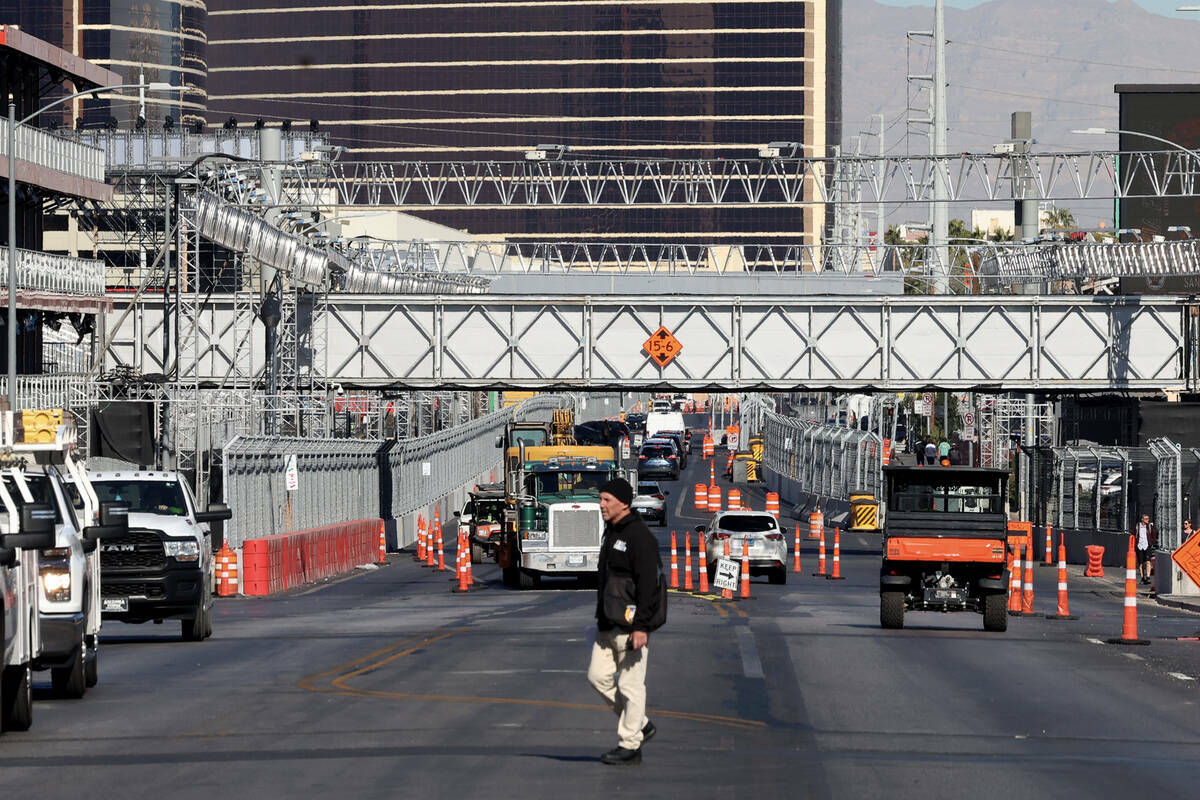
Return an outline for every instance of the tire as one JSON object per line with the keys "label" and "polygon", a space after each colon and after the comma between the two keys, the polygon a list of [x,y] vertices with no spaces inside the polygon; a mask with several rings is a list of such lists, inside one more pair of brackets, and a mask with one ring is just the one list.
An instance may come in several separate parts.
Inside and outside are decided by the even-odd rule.
{"label": "tire", "polygon": [[897,591],[880,592],[880,624],[883,629],[902,629],[904,624],[904,593]]}
{"label": "tire", "polygon": [[769,583],[775,585],[785,585],[787,581],[787,571],[785,567],[778,567],[780,568],[773,569],[769,575]]}
{"label": "tire", "polygon": [[52,688],[57,696],[75,699],[83,698],[87,688],[85,665],[85,655],[86,649],[83,641],[81,640],[75,651],[72,661],[71,666],[51,669]]}
{"label": "tire", "polygon": [[483,546],[477,543],[471,543],[471,564],[483,564],[486,555]]}
{"label": "tire", "polygon": [[99,653],[98,640],[93,639],[92,658],[85,662],[85,681],[88,688],[95,687],[98,683],[98,667]]}
{"label": "tire", "polygon": [[181,620],[181,633],[183,641],[192,642],[201,641],[205,638],[206,622],[207,613],[202,605],[195,610],[195,616],[189,619],[187,618]]}
{"label": "tire", "polygon": [[529,572],[525,570],[518,570],[518,588],[522,590],[531,590],[537,588],[540,582],[537,574]]}
{"label": "tire", "polygon": [[1002,632],[1007,631],[1008,619],[1006,597],[1001,593],[995,593],[984,596],[983,625],[985,631]]}
{"label": "tire", "polygon": [[31,727],[33,710],[32,685],[32,667],[31,663],[4,668],[0,688],[0,695],[2,702],[0,709],[0,730],[9,731],[25,731]]}

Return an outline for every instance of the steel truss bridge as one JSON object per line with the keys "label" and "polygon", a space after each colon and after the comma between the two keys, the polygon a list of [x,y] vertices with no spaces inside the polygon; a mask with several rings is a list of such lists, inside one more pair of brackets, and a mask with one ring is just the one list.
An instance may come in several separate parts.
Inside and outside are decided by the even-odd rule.
{"label": "steel truss bridge", "polygon": [[[325,343],[318,362],[307,365],[324,380],[354,386],[404,389],[493,387],[597,389],[651,387],[797,390],[803,388],[903,390],[930,386],[991,391],[1064,391],[1183,388],[1196,384],[1197,310],[1178,298],[1045,296],[755,297],[717,296],[567,297],[340,295],[314,310],[309,336]],[[261,375],[262,353],[244,353],[235,336],[253,321],[237,317],[254,311],[229,295],[214,295],[197,312],[191,348],[173,353],[179,363],[163,365],[159,335],[148,335],[162,319],[159,308],[138,303],[130,315],[110,314],[105,367],[132,363],[144,372],[162,371],[199,386],[246,386],[245,371],[234,369],[238,358],[254,359],[249,375]],[[643,342],[662,325],[683,345],[678,357],[661,369],[643,350]]]}
{"label": "steel truss bridge", "polygon": [[[905,202],[932,202],[938,182],[946,188],[946,201],[1076,200],[1194,196],[1200,186],[1200,158],[1190,153],[1168,150],[1121,152],[1102,151],[924,156],[753,159],[599,160],[453,162],[293,162],[261,165],[279,171],[289,193],[311,204],[411,207],[522,206],[744,205]],[[244,202],[255,202],[249,187]]]}

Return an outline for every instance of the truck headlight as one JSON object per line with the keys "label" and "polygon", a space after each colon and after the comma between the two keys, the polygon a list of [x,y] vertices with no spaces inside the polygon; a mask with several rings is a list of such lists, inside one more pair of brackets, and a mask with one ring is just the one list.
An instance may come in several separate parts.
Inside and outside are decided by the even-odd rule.
{"label": "truck headlight", "polygon": [[72,581],[70,567],[70,549],[51,549],[42,551],[39,560],[39,575],[44,595],[49,602],[70,602],[72,594]]}
{"label": "truck headlight", "polygon": [[180,561],[197,561],[199,557],[199,546],[197,542],[193,541],[172,541],[168,540],[164,544],[166,555]]}

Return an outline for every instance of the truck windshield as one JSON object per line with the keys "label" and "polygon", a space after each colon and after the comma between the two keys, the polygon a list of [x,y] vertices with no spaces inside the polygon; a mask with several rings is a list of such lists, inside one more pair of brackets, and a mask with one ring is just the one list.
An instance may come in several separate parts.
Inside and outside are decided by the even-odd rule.
{"label": "truck windshield", "polygon": [[473,521],[479,524],[496,524],[502,522],[504,504],[501,502],[489,502],[475,501],[474,508]]}
{"label": "truck windshield", "polygon": [[186,516],[187,508],[180,483],[173,481],[138,481],[106,480],[93,483],[99,501],[117,501],[130,503],[129,513],[147,513],[178,516]]}
{"label": "truck windshield", "polygon": [[523,443],[527,447],[537,447],[549,445],[548,436],[545,430],[537,429],[531,429],[527,430],[513,430],[511,446],[516,448],[519,443]]}
{"label": "truck windshield", "polygon": [[563,471],[559,472],[544,472],[536,473],[531,477],[533,493],[540,498],[566,499],[571,498],[589,498],[598,500],[600,488],[611,477],[607,472],[591,471]]}
{"label": "truck windshield", "polygon": [[889,508],[894,511],[909,512],[938,512],[990,514],[1003,512],[1003,500],[998,479],[988,479],[975,476],[965,477],[960,481],[940,479],[898,478],[893,483]]}
{"label": "truck windshield", "polygon": [[[43,474],[26,474],[25,481],[35,504],[48,504],[54,508],[56,524],[62,524],[63,521],[59,505],[56,499],[48,477]],[[24,504],[23,498],[10,475],[3,475],[3,484],[19,510]]]}

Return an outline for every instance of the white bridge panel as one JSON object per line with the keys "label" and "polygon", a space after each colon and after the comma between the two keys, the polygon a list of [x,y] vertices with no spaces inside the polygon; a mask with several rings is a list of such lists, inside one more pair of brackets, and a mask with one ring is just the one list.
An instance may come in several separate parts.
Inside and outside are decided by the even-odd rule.
{"label": "white bridge panel", "polygon": [[[407,387],[667,387],[908,389],[928,387],[1006,389],[1158,389],[1191,385],[1184,358],[1189,308],[1177,297],[833,297],[640,297],[390,296],[356,295],[330,298],[328,326],[328,381],[350,385]],[[195,335],[196,347],[184,347],[178,374],[214,384],[226,383],[235,351],[232,298],[215,296],[203,309]],[[161,371],[161,306],[142,304],[114,331],[122,305],[108,318],[111,337],[106,366],[129,363],[143,372]],[[641,345],[661,324],[683,344],[680,354],[664,368],[651,361]],[[255,334],[256,350],[263,341],[260,329]]]}

